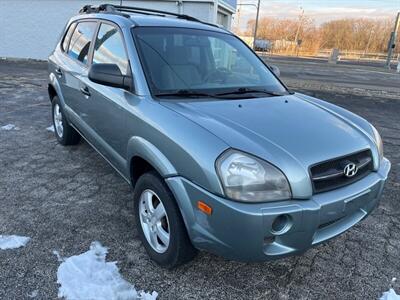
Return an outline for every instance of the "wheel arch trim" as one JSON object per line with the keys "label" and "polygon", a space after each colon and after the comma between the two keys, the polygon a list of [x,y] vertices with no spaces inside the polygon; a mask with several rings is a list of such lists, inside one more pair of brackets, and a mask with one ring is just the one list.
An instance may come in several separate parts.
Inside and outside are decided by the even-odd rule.
{"label": "wheel arch trim", "polygon": [[[63,108],[65,107],[65,102],[64,98],[62,94],[60,85],[54,73],[50,73],[49,75],[49,79],[48,88],[52,87],[55,90],[56,94],[60,100],[60,102]],[[50,98],[50,93],[49,96]],[[51,98],[50,100],[52,100]]]}
{"label": "wheel arch trim", "polygon": [[163,178],[174,176],[178,174],[175,168],[169,160],[157,147],[147,140],[143,138],[138,136],[133,136],[128,142],[127,149],[127,153],[128,163],[127,170],[130,170],[132,161],[133,158],[137,156],[143,159],[149,163]]}

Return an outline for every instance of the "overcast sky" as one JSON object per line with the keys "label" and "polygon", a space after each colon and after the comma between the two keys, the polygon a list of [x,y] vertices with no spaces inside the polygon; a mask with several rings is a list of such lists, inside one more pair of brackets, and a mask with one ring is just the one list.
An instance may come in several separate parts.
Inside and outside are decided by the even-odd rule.
{"label": "overcast sky", "polygon": [[[394,22],[395,15],[400,9],[400,0],[313,0],[261,0],[260,18],[264,17],[297,18],[301,12],[301,8],[304,9],[304,14],[309,17],[313,18],[317,24],[323,23],[324,21],[341,18],[350,17],[356,17],[381,18],[392,17]],[[255,7],[251,6],[237,6],[241,9],[240,16],[240,28],[246,27],[247,21],[251,18],[255,18]],[[238,0],[238,3],[257,3],[257,0]],[[237,22],[238,13],[235,17]]]}

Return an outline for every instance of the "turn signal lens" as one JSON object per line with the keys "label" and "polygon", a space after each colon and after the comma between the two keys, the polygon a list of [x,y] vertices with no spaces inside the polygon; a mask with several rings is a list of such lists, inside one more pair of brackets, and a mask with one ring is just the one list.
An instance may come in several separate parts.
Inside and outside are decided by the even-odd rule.
{"label": "turn signal lens", "polygon": [[212,208],[210,206],[203,202],[202,201],[198,201],[197,204],[198,209],[208,215],[211,215],[212,213]]}

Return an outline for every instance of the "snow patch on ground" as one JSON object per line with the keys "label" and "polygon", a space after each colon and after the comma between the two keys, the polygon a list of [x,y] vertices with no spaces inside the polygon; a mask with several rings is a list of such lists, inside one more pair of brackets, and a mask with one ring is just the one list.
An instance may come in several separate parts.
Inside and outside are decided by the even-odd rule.
{"label": "snow patch on ground", "polygon": [[28,294],[28,297],[31,298],[36,298],[38,295],[38,290],[34,290],[34,291],[31,292],[33,293]]}
{"label": "snow patch on ground", "polygon": [[57,256],[58,263],[59,262],[64,262],[64,260],[61,256],[58,251],[54,250],[52,253]]}
{"label": "snow patch on ground", "polygon": [[3,250],[9,249],[13,249],[25,246],[28,242],[31,239],[28,237],[12,235],[0,235],[0,249]]}
{"label": "snow patch on ground", "polygon": [[2,127],[1,125],[0,130],[4,130],[8,131],[13,130],[17,130],[21,129],[13,124],[8,124],[3,126]]}
{"label": "snow patch on ground", "polygon": [[391,289],[390,287],[389,291],[383,293],[382,298],[381,296],[380,300],[400,300],[400,295],[396,294],[396,293],[393,288],[392,288],[397,279],[397,278],[393,277],[391,281]]}
{"label": "snow patch on ground", "polygon": [[57,255],[58,261],[63,261],[58,268],[57,277],[57,281],[60,285],[58,297],[63,297],[76,300],[81,299],[105,299],[110,300],[114,299],[127,300],[155,300],[158,295],[155,291],[151,294],[136,290],[133,285],[128,282],[119,274],[119,270],[115,262],[106,262],[107,248],[103,247],[99,242],[91,242],[90,250],[82,254],[66,258],[62,258],[57,251],[52,252]]}
{"label": "snow patch on ground", "polygon": [[50,126],[45,129],[52,132],[55,132],[54,127],[53,125]]}
{"label": "snow patch on ground", "polygon": [[381,300],[400,300],[400,295],[396,294],[396,293],[391,287],[390,290],[386,292],[385,291],[380,299]]}

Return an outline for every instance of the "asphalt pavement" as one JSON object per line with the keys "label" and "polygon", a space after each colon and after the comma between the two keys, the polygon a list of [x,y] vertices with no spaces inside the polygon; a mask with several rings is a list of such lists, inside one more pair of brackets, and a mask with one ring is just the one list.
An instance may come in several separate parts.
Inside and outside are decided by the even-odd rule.
{"label": "asphalt pavement", "polygon": [[[16,234],[32,237],[26,247],[13,250],[0,250],[0,299],[29,299],[33,291],[37,291],[36,299],[57,299],[57,270],[59,263],[52,251],[57,250],[61,256],[67,257],[87,251],[91,242],[97,240],[109,249],[108,261],[117,261],[123,277],[140,289],[159,292],[159,299],[377,299],[389,288],[392,278],[400,276],[400,74],[371,67],[331,66],[323,63],[292,60],[273,59],[272,62],[280,67],[283,81],[291,88],[332,102],[364,117],[373,123],[383,135],[385,155],[392,161],[392,169],[379,207],[366,219],[342,235],[301,255],[271,262],[259,263],[238,263],[202,252],[190,263],[171,271],[163,269],[151,262],[139,240],[134,220],[131,188],[85,141],[76,146],[64,147],[57,143],[53,133],[45,129],[51,125],[50,103],[47,94],[47,77],[45,63],[36,63],[0,61],[0,126],[14,124],[19,130],[0,130],[0,234]],[[400,284],[393,283],[395,290],[400,294]]]}
{"label": "asphalt pavement", "polygon": [[286,79],[295,79],[298,81],[317,81],[322,83],[327,82],[331,84],[336,84],[339,88],[343,87],[358,88],[370,90],[387,90],[399,94],[400,84],[400,74],[393,70],[389,70],[383,66],[376,63],[367,63],[357,64],[357,61],[347,62],[340,62],[337,64],[329,64],[326,59],[319,59],[275,56],[263,56],[264,60],[268,62],[279,66],[282,70],[282,77]]}

